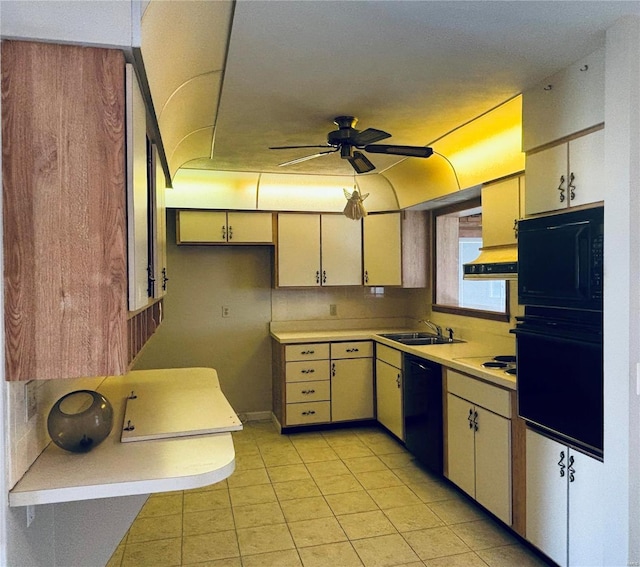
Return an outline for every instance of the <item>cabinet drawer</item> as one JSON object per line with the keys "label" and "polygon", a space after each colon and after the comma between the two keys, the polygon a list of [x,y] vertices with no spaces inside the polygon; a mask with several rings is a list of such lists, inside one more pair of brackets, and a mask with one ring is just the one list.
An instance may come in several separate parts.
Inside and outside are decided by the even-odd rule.
{"label": "cabinet drawer", "polygon": [[285,362],[295,361],[314,360],[329,359],[329,343],[312,343],[310,344],[303,344],[287,345],[285,348]]}
{"label": "cabinet drawer", "polygon": [[402,352],[398,350],[391,348],[381,344],[377,344],[376,349],[376,358],[385,362],[397,368],[402,368]]}
{"label": "cabinet drawer", "polygon": [[318,381],[298,382],[286,383],[286,399],[287,403],[313,402],[320,401],[330,400],[330,380],[316,380]]}
{"label": "cabinet drawer", "polygon": [[331,358],[336,359],[357,358],[372,357],[373,351],[372,341],[357,341],[353,342],[331,343]]}
{"label": "cabinet drawer", "polygon": [[317,361],[311,360],[312,361],[288,362],[286,364],[286,372],[285,381],[288,382],[315,381],[320,380],[329,380],[329,360],[321,360]]}
{"label": "cabinet drawer", "polygon": [[286,405],[286,424],[287,426],[326,422],[330,421],[330,401],[318,401],[320,402],[296,403]]}
{"label": "cabinet drawer", "polygon": [[507,418],[511,417],[510,393],[508,390],[491,385],[476,379],[448,369],[447,374],[447,391]]}

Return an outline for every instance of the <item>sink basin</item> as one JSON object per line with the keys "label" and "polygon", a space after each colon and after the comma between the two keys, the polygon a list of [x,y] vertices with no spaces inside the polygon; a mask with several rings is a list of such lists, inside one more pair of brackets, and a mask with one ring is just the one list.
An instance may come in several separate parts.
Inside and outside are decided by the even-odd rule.
{"label": "sink basin", "polygon": [[449,339],[445,337],[439,337],[433,334],[425,332],[405,332],[403,333],[397,333],[381,334],[382,337],[407,345],[415,345],[419,346],[426,345],[433,345],[465,342],[457,339]]}

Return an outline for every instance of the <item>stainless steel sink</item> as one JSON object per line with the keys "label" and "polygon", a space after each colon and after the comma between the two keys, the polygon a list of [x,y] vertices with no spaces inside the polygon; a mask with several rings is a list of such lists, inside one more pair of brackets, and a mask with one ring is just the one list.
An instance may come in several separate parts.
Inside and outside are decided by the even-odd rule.
{"label": "stainless steel sink", "polygon": [[397,333],[381,334],[382,337],[407,345],[415,345],[419,346],[426,345],[433,345],[465,342],[457,339],[450,339],[446,337],[442,337],[426,332],[404,332],[402,333]]}

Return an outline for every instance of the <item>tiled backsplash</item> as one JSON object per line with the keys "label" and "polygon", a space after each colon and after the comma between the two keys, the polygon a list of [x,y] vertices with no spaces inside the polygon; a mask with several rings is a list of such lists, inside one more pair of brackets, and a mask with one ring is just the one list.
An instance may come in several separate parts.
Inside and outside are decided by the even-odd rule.
{"label": "tiled backsplash", "polygon": [[[374,288],[356,286],[346,287],[299,289],[274,289],[272,293],[272,321],[307,320],[318,320],[363,319],[397,317],[409,316],[413,297],[424,296],[425,290],[412,290],[392,288]],[[337,314],[331,316],[330,305],[335,305]]]}
{"label": "tiled backsplash", "polygon": [[13,487],[20,479],[39,455],[43,451],[50,441],[46,425],[49,410],[58,399],[66,393],[81,389],[96,389],[105,377],[79,379],[38,381],[34,382],[38,407],[37,413],[28,421],[26,420],[27,410],[27,401],[25,395],[25,382],[6,382],[9,429],[9,465],[10,469],[9,486]]}

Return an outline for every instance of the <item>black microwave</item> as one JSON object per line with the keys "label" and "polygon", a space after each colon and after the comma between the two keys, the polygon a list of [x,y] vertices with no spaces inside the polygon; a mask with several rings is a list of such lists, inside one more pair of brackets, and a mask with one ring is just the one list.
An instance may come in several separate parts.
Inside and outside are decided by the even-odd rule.
{"label": "black microwave", "polygon": [[518,223],[518,300],[521,305],[542,306],[601,311],[603,304],[603,252],[604,230],[604,207],[598,207],[578,210],[523,220]]}

